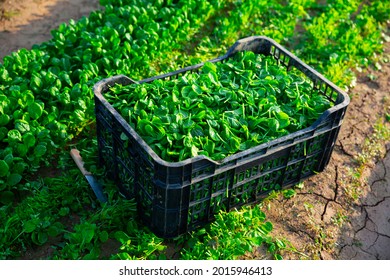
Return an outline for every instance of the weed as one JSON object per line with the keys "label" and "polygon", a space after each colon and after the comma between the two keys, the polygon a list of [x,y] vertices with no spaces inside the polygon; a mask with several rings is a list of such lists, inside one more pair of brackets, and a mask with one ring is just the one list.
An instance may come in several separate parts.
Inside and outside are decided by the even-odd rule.
{"label": "weed", "polygon": [[136,231],[137,225],[134,229],[135,224],[131,223],[128,227],[127,233],[123,231],[118,231],[114,233],[115,237],[122,245],[119,253],[112,256],[111,259],[119,259],[123,260],[136,259],[140,260],[151,259],[167,259],[163,252],[167,248],[163,243],[163,239],[159,238],[145,228]]}
{"label": "weed", "polygon": [[276,259],[281,259],[280,251],[286,249],[286,245],[283,240],[273,238],[270,234],[273,228],[273,224],[265,220],[266,218],[265,214],[261,211],[259,206],[252,207],[243,207],[243,209],[225,213],[221,212],[216,217],[216,221],[211,224],[207,227],[191,234],[187,242],[187,246],[182,249],[182,259],[236,259],[248,252],[252,252],[254,248],[264,245],[267,247],[267,251]]}
{"label": "weed", "polygon": [[338,211],[331,219],[334,224],[340,228],[347,222],[349,221],[349,217],[343,213],[341,212],[343,211]]}
{"label": "weed", "polygon": [[314,209],[314,205],[310,203],[305,201],[304,203],[304,207],[306,211],[307,212],[311,214],[313,213]]}
{"label": "weed", "polygon": [[362,148],[362,152],[358,155],[357,160],[358,164],[360,165],[360,169],[364,167],[370,161],[376,158],[381,155],[384,151],[383,142],[390,139],[390,125],[384,120],[388,119],[386,117],[378,119],[378,120],[374,126],[374,133],[370,137],[366,138]]}
{"label": "weed", "polygon": [[362,173],[364,168],[349,168],[348,174],[349,178],[351,178],[350,182],[348,184],[344,184],[344,190],[348,198],[356,202],[362,196],[364,187],[363,188],[364,182],[362,179]]}
{"label": "weed", "polygon": [[0,20],[9,20],[16,16],[20,14],[20,11],[14,10],[6,10],[2,7],[0,7]]}

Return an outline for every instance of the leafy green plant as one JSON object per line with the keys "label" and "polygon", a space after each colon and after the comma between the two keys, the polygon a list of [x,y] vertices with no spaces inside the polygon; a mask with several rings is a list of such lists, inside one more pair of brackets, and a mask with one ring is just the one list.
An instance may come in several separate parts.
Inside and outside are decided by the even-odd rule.
{"label": "leafy green plant", "polygon": [[54,258],[57,259],[98,259],[102,258],[102,245],[111,239],[114,238],[113,233],[118,231],[125,230],[129,220],[135,219],[136,205],[133,200],[114,199],[109,195],[109,203],[104,205],[102,208],[90,215],[86,220],[74,225],[73,230],[68,230],[64,235],[64,242],[56,250]]}
{"label": "leafy green plant", "polygon": [[158,155],[169,161],[179,161],[199,155],[205,155],[217,160],[276,138],[307,127],[313,123],[332,104],[323,96],[312,92],[311,82],[297,71],[288,72],[277,64],[272,58],[246,51],[238,53],[232,58],[223,63],[205,63],[199,73],[185,73],[180,79],[166,80],[156,80],[151,83],[135,84],[126,87],[118,86],[111,88],[112,93],[106,96],[113,105]]}
{"label": "leafy green plant", "polygon": [[152,3],[136,0],[115,2],[103,1],[106,10],[93,12],[89,17],[85,17],[76,22],[72,20],[67,24],[61,24],[57,29],[52,31],[53,39],[36,46],[31,50],[22,49],[5,57],[0,67],[0,158],[3,169],[0,175],[0,191],[6,191],[2,200],[7,203],[13,199],[10,191],[17,190],[26,175],[35,172],[43,165],[49,166],[59,149],[63,149],[67,143],[94,124],[94,111],[93,96],[91,88],[93,84],[104,77],[120,73],[130,73],[135,78],[159,71],[151,65],[164,65],[159,60],[169,60],[160,55],[160,50],[171,50],[178,47],[203,24],[203,20],[216,11],[209,1],[191,0],[178,3],[159,1]]}
{"label": "leafy green plant", "polygon": [[137,225],[134,221],[130,221],[127,227],[127,232],[123,231],[117,231],[114,235],[117,240],[121,243],[120,252],[112,256],[111,259],[119,259],[123,260],[136,259],[165,259],[166,257],[163,253],[166,247],[163,243],[163,239],[159,238],[145,228],[138,229]]}
{"label": "leafy green plant", "polygon": [[74,232],[67,232],[64,237],[67,241],[64,247],[61,251],[61,259],[97,259],[100,253],[100,252],[97,246],[95,246],[95,242],[99,239],[103,242],[107,241],[108,237],[108,232],[104,231],[99,232],[96,224],[87,222],[83,222],[74,226]]}
{"label": "leafy green plant", "polygon": [[50,216],[45,216],[42,218],[39,217],[39,215],[34,215],[30,220],[24,221],[23,226],[23,233],[31,233],[31,239],[34,244],[38,245],[42,245],[46,243],[49,239],[49,237],[55,237],[63,232],[64,226],[59,222],[54,222]]}
{"label": "leafy green plant", "polygon": [[250,253],[256,248],[260,246],[265,246],[270,254],[277,259],[281,258],[279,251],[286,248],[286,244],[281,240],[272,238],[270,234],[273,228],[272,222],[266,221],[265,215],[257,205],[256,207],[244,207],[243,209],[226,213],[221,212],[216,216],[216,220],[209,226],[192,233],[181,253],[181,259],[212,259],[219,260],[236,259],[248,252]]}
{"label": "leafy green plant", "polygon": [[[86,190],[86,183],[83,183],[83,179],[79,174],[77,169],[65,175],[54,178],[47,178],[34,181],[30,181],[23,184],[23,189],[28,193],[32,193],[35,195],[29,195],[16,205],[9,203],[0,208],[0,226],[3,230],[0,234],[1,241],[0,246],[0,251],[7,248],[12,248],[12,253],[11,255],[15,257],[23,253],[26,246],[40,246],[63,234],[65,227],[62,221],[73,211],[82,214],[82,204],[90,203]],[[3,201],[4,191],[1,195]],[[76,189],[75,184],[78,186]]]}

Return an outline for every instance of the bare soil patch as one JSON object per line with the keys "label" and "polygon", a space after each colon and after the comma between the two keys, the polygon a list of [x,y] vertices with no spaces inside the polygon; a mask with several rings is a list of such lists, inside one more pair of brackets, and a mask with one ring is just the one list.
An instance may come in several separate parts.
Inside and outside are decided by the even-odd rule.
{"label": "bare soil patch", "polygon": [[56,28],[63,22],[67,22],[71,19],[77,20],[84,16],[88,16],[90,12],[100,8],[99,0],[20,0],[16,1],[8,0],[0,0],[0,62],[5,55],[22,48],[30,49],[34,45],[52,39],[50,31]]}
{"label": "bare soil patch", "polygon": [[[266,212],[267,216],[274,224],[275,228],[274,232],[282,238],[286,238],[301,253],[297,254],[291,253],[284,257],[294,259],[300,258],[317,259],[390,259],[390,145],[389,138],[376,136],[374,126],[379,122],[389,129],[390,123],[383,119],[385,112],[390,113],[390,97],[388,91],[390,87],[390,63],[383,63],[380,72],[369,69],[358,77],[357,85],[350,92],[351,100],[329,164],[323,172],[305,181],[303,189],[297,191],[296,197],[289,199],[278,199],[270,201],[270,210]],[[389,57],[390,51],[390,46],[388,42],[385,46],[385,56]]]}

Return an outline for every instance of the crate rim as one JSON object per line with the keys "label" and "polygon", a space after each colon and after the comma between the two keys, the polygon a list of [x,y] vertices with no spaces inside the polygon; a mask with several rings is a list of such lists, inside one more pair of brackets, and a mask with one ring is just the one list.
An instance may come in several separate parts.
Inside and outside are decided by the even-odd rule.
{"label": "crate rim", "polygon": [[[291,144],[295,144],[307,140],[306,137],[302,139],[298,136],[313,133],[316,129],[327,116],[340,109],[348,106],[350,99],[347,93],[303,61],[272,39],[265,36],[251,36],[236,41],[228,50],[225,54],[216,58],[210,60],[186,67],[167,73],[147,78],[137,81],[130,78],[123,74],[117,75],[103,79],[94,84],[93,91],[95,96],[110,112],[119,122],[124,129],[128,132],[140,143],[142,147],[153,160],[159,164],[168,168],[180,167],[200,161],[206,160],[218,166],[222,166],[227,163],[238,160],[270,146],[275,148],[266,149],[266,152],[255,157],[253,159],[264,156],[276,151],[287,146],[279,147],[278,143],[293,140]],[[292,59],[315,75],[317,78],[326,84],[341,96],[341,101],[337,104],[324,111],[318,119],[310,126],[306,128],[258,145],[253,147],[226,157],[221,160],[216,161],[204,155],[200,155],[176,162],[170,162],[163,159],[153,151],[153,150],[119,113],[105,98],[102,93],[106,91],[112,86],[118,84],[127,85],[133,83],[141,84],[169,77],[202,67],[207,62],[218,62],[227,58],[239,51],[242,45],[246,43],[255,41],[256,40],[262,40],[267,41],[280,49]],[[341,120],[340,125],[342,124],[343,120]],[[296,141],[297,138],[301,140]]]}

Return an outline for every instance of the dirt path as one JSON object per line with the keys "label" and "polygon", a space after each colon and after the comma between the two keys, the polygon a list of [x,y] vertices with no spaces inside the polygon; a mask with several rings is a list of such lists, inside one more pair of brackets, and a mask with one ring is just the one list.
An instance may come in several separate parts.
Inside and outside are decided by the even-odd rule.
{"label": "dirt path", "polygon": [[[324,172],[304,182],[304,186],[293,199],[275,199],[270,202],[270,209],[266,213],[269,219],[274,225],[275,234],[290,241],[301,253],[288,255],[285,258],[336,259],[390,259],[390,143],[372,134],[374,125],[384,112],[390,113],[390,96],[388,95],[390,66],[389,62],[382,64],[382,71],[363,73],[359,79],[357,85],[351,92],[351,101],[330,163]],[[33,45],[51,39],[50,31],[63,22],[80,18],[99,8],[99,0],[22,0],[16,1],[0,0],[0,61],[6,55],[21,48],[29,48]],[[358,162],[366,152],[368,160],[364,164]],[[386,47],[386,53],[390,61],[390,43]],[[247,256],[249,259],[263,256],[255,253]],[[367,78],[368,74],[374,75],[372,79]],[[366,138],[370,138],[371,142],[366,143]]]}
{"label": "dirt path", "polygon": [[[390,260],[390,143],[388,140],[383,143],[377,140],[376,136],[372,134],[371,126],[377,117],[376,112],[380,112],[384,110],[390,113],[390,98],[389,94],[390,82],[389,76],[390,70],[390,65],[388,62],[379,73],[377,80],[373,81],[366,79],[360,82],[354,92],[359,91],[359,101],[355,102],[351,114],[350,121],[344,132],[344,137],[340,139],[339,151],[350,158],[352,165],[362,149],[357,148],[353,149],[352,144],[346,145],[342,145],[342,141],[347,142],[348,138],[352,138],[358,136],[364,136],[373,140],[366,142],[363,150],[363,154],[373,153],[377,146],[378,152],[371,161],[367,162],[367,167],[361,171],[363,176],[357,178],[361,188],[361,199],[348,204],[350,206],[349,211],[351,213],[349,222],[341,228],[342,232],[338,240],[340,257],[344,259],[385,259]],[[344,178],[344,188],[348,187],[347,183],[352,181]],[[386,43],[387,54],[390,54],[390,44]]]}
{"label": "dirt path", "polygon": [[25,48],[30,49],[34,44],[38,44],[44,41],[51,39],[50,31],[63,22],[67,22],[71,19],[77,20],[84,16],[88,16],[90,12],[99,9],[99,0],[19,0],[15,1],[9,0],[0,0],[0,61],[6,55],[21,48]]}
{"label": "dirt path", "polygon": [[365,196],[360,206],[353,217],[352,230],[347,230],[341,240],[342,244],[340,251],[340,258],[345,259],[385,259],[390,260],[390,187],[390,142],[386,148],[386,157],[380,160],[372,171],[372,174],[369,179],[368,183],[370,187],[370,193]]}

